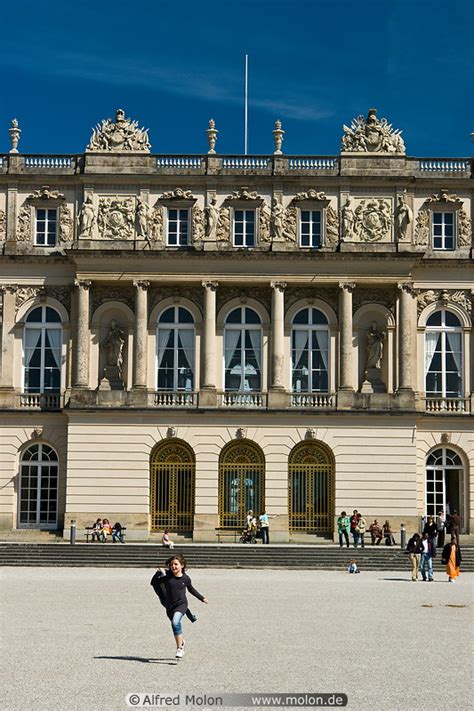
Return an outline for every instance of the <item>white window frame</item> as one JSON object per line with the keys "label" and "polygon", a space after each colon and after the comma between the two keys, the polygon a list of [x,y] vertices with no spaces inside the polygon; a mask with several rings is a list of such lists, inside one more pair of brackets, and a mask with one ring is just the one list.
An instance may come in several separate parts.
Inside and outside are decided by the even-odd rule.
{"label": "white window frame", "polygon": [[[191,222],[191,211],[189,207],[180,205],[167,207],[166,238],[166,244],[170,247],[188,247],[191,243],[191,231],[192,227]],[[176,221],[177,225],[176,239],[176,243],[170,243],[170,222],[172,221],[170,218],[170,211],[175,210],[178,213]],[[186,242],[181,242],[181,225],[186,224],[187,228]],[[185,218],[180,215],[181,211],[186,213]]]}
{"label": "white window frame", "polygon": [[[425,393],[428,398],[462,398],[464,394],[464,351],[463,332],[462,323],[458,326],[446,326],[446,313],[449,312],[459,321],[459,317],[448,309],[440,309],[432,314],[441,313],[441,326],[426,325],[424,337],[425,362],[424,373],[425,373],[424,382]],[[446,367],[447,349],[447,332],[460,334],[461,351],[460,352],[460,371],[458,374],[460,378],[460,385],[457,395],[447,395],[446,380],[447,382],[447,371]],[[427,390],[427,378],[430,364],[426,364],[427,352],[427,340],[426,335],[429,333],[435,333],[441,335],[441,391],[435,392]]]}
{"label": "white window frame", "polygon": [[[233,210],[233,246],[237,248],[247,249],[255,247],[257,244],[257,230],[258,212],[255,207],[235,207]],[[243,218],[242,222],[243,228],[243,244],[236,244],[236,224],[241,221],[236,219],[236,212],[243,212]],[[247,213],[252,213],[254,218],[253,223],[253,244],[247,244],[247,225],[249,222],[247,219]]]}
{"label": "white window frame", "polygon": [[[62,357],[63,327],[61,321],[55,322],[49,322],[45,320],[46,308],[51,308],[58,313],[53,307],[47,305],[37,306],[31,308],[26,318],[37,308],[42,308],[42,321],[28,323],[26,319],[23,331],[23,347],[22,370],[22,387],[24,393],[49,394],[61,393],[62,370],[61,365],[61,360],[57,369],[59,373],[59,385],[58,389],[51,389],[45,390],[45,340],[47,331],[58,330],[61,332],[60,347],[60,360]],[[26,331],[41,331],[40,360],[40,386],[39,391],[26,389],[26,373],[28,369],[26,362]]]}
{"label": "white window frame", "polygon": [[[156,336],[156,387],[157,391],[164,392],[193,392],[195,388],[196,358],[196,327],[192,313],[184,306],[177,305],[165,307],[158,318]],[[173,370],[173,388],[159,388],[159,372],[160,368],[159,359],[160,355],[159,350],[159,330],[169,330],[173,332],[173,351],[174,355]],[[193,362],[190,364],[192,388],[178,386],[179,373],[178,360],[178,344],[179,332],[184,330],[193,332]],[[179,308],[184,308],[191,316],[194,323],[183,323],[179,322]],[[174,321],[160,323],[160,317],[170,308],[174,308]]]}
{"label": "white window frame", "polygon": [[[301,249],[318,249],[323,246],[324,230],[324,210],[320,208],[301,206],[299,209],[299,219],[298,223],[299,229],[299,245]],[[303,212],[310,212],[310,219],[308,223],[310,227],[309,237],[310,244],[306,245],[302,244],[303,233],[302,228],[303,222],[308,222],[305,220],[303,221]],[[320,232],[319,235],[319,244],[314,244],[314,237],[313,228],[315,224],[312,219],[314,213],[319,213],[320,218],[319,223]]]}
{"label": "white window frame", "polygon": [[[425,491],[424,500],[424,515],[431,515],[436,516],[440,508],[446,512],[447,505],[446,496],[446,474],[450,471],[460,471],[459,490],[459,508],[458,512],[461,517],[461,531],[464,531],[464,524],[466,509],[466,470],[459,453],[452,449],[449,447],[437,447],[425,458],[425,474],[424,487]],[[441,463],[432,464],[428,464],[428,458],[439,450],[443,451]],[[461,463],[459,464],[453,464],[448,462],[448,451],[458,457]],[[429,493],[433,493],[434,503],[428,503],[428,497]],[[428,491],[429,488],[428,483],[433,483],[433,492]],[[436,492],[436,480],[442,484]],[[433,507],[432,512],[428,513],[428,506]],[[428,477],[428,472],[432,472],[432,476]]]}
{"label": "white window frame", "polygon": [[[253,306],[238,306],[231,309],[228,314],[224,323],[223,344],[223,356],[224,392],[236,392],[240,393],[253,392],[262,392],[263,384],[263,327],[260,316]],[[246,364],[245,359],[245,353],[246,349],[245,344],[247,331],[259,331],[260,335],[260,365],[259,374],[260,387],[257,391],[250,388],[246,388],[245,368]],[[227,389],[226,376],[226,331],[240,331],[240,386],[239,390]],[[260,319],[260,323],[256,324],[250,323],[245,323],[242,318],[242,314],[245,316],[244,308],[248,308],[256,313]],[[237,308],[241,308],[241,318],[240,323],[227,323],[227,317]]]}
{"label": "white window frame", "polygon": [[[435,251],[454,251],[456,248],[456,214],[454,211],[438,210],[432,210],[432,224],[431,231],[432,249]],[[452,218],[452,235],[446,235],[446,215],[450,215]],[[435,235],[435,227],[440,225],[435,223],[435,216],[441,215],[441,235]],[[439,246],[435,246],[435,239],[440,240],[442,244]],[[452,240],[452,246],[446,246],[446,240]]]}
{"label": "white window frame", "polygon": [[[35,222],[34,241],[34,245],[46,248],[52,248],[57,245],[58,235],[58,209],[55,207],[35,207]],[[54,241],[52,244],[48,244],[49,231],[48,228],[50,223],[54,223],[55,227],[54,234]],[[38,223],[43,220],[45,224],[45,232],[38,232]],[[45,211],[45,219],[40,221],[38,214],[39,210]],[[43,235],[44,242],[39,242],[39,234]],[[49,213],[54,213],[54,221],[49,215]]]}
{"label": "white window frame", "polygon": [[[330,350],[331,346],[331,337],[329,323],[323,324],[312,324],[312,312],[314,308],[319,311],[327,318],[323,311],[313,306],[309,306],[298,310],[292,319],[290,337],[291,365],[291,387],[293,393],[314,393],[329,394],[331,385],[330,379],[331,373],[331,354]],[[312,365],[314,349],[312,347],[313,335],[313,331],[320,332],[326,331],[328,343],[326,372],[327,374],[327,390],[313,390],[312,383],[312,377],[313,369]],[[308,342],[310,346],[308,349],[308,389],[297,388],[293,389],[293,375],[296,369],[296,363],[293,362],[293,331],[304,332],[308,334]],[[294,321],[297,315],[305,310],[309,310],[310,314],[310,323],[306,324],[295,324]]]}
{"label": "white window frame", "polygon": [[[59,492],[59,459],[56,451],[51,446],[38,443],[38,459],[23,459],[31,446],[24,451],[20,460],[19,481],[17,524],[19,528],[34,529],[32,528],[53,529],[57,528],[58,516]],[[22,467],[37,467],[36,506],[36,514],[34,523],[30,521],[26,522],[21,520],[22,516],[22,504],[25,500],[29,504],[31,488],[28,489],[28,496],[26,500],[22,498],[23,490],[23,478],[25,474]],[[41,502],[48,501],[48,514],[50,509],[50,502],[55,500],[55,519],[47,522],[41,522]],[[50,470],[56,468],[56,499],[50,496]],[[51,459],[43,457],[43,449],[46,447],[56,455],[56,459]],[[45,475],[48,480],[48,486],[45,490],[44,483]],[[47,496],[42,499],[42,495],[46,490]],[[43,476],[43,471],[49,472]]]}

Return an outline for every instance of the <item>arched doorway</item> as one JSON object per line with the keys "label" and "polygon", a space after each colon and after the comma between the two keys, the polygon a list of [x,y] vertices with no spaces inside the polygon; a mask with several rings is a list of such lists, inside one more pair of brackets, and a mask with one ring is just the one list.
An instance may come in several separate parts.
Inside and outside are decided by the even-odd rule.
{"label": "arched doorway", "polygon": [[262,450],[255,444],[247,440],[229,443],[221,453],[219,464],[219,516],[220,526],[224,528],[244,527],[246,522],[246,514],[249,509],[259,514],[264,508],[265,462]]}
{"label": "arched doorway", "polygon": [[444,510],[448,514],[452,514],[455,509],[461,517],[461,530],[466,531],[465,500],[465,484],[464,467],[460,455],[456,452],[448,448],[440,447],[431,452],[428,456],[426,462],[425,489],[425,514],[435,516],[439,510]]}
{"label": "arched doorway", "polygon": [[39,443],[30,446],[23,452],[20,463],[19,511],[18,516],[18,527],[23,528],[32,528],[53,529],[57,528],[58,486],[58,456],[54,449],[48,445]]}
{"label": "arched doorway", "polygon": [[335,471],[334,460],[329,448],[318,442],[302,442],[294,447],[289,456],[289,532],[324,533],[332,533],[334,509],[334,483]]}
{"label": "arched doorway", "polygon": [[166,528],[175,531],[192,531],[193,527],[195,480],[195,459],[193,451],[184,441],[172,440],[161,443],[154,449],[151,458],[150,504],[151,524],[151,531],[162,531]]}

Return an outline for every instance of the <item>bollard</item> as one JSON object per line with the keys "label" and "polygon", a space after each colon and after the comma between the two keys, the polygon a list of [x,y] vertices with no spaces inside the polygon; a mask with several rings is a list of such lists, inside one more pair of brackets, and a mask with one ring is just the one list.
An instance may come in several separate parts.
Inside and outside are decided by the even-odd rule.
{"label": "bollard", "polygon": [[71,545],[75,545],[76,541],[76,519],[72,519],[71,521],[70,530],[70,543]]}
{"label": "bollard", "polygon": [[400,533],[400,545],[402,550],[404,550],[406,546],[406,531],[405,524],[401,522]]}

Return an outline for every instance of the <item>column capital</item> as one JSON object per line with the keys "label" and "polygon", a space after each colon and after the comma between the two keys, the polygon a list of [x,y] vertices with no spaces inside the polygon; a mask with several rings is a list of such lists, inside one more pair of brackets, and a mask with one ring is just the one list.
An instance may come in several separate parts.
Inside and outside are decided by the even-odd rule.
{"label": "column capital", "polygon": [[150,282],[146,280],[134,280],[133,282],[133,286],[138,289],[140,289],[146,291],[150,286]]}
{"label": "column capital", "polygon": [[339,282],[339,285],[338,285],[341,290],[346,291],[350,293],[356,288],[356,283],[352,282]]}
{"label": "column capital", "polygon": [[397,282],[397,287],[399,290],[408,294],[411,296],[415,296],[416,294],[413,284],[413,282]]}
{"label": "column capital", "polygon": [[18,285],[4,284],[0,286],[0,292],[5,293],[7,292],[12,294],[17,292],[16,291],[18,290]]}
{"label": "column capital", "polygon": [[89,290],[92,284],[91,280],[85,280],[75,279],[74,281],[74,285],[79,288],[86,289],[84,290]]}
{"label": "column capital", "polygon": [[274,281],[270,282],[270,287],[276,291],[284,292],[287,286],[287,283],[283,281]]}
{"label": "column capital", "polygon": [[203,288],[209,291],[216,291],[216,290],[218,286],[218,282],[214,281],[202,281],[201,284]]}

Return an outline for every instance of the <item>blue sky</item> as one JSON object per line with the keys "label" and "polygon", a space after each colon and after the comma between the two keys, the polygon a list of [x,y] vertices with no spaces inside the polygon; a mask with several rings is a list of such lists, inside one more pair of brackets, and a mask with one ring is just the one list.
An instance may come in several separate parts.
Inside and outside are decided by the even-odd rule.
{"label": "blue sky", "polygon": [[27,153],[56,153],[83,152],[94,125],[120,108],[149,129],[153,153],[200,153],[208,151],[205,130],[212,116],[219,128],[218,153],[243,153],[243,85],[245,52],[249,55],[249,154],[271,154],[274,119],[281,118],[286,133],[283,152],[290,154],[337,155],[344,123],[374,107],[403,133],[408,155],[440,157],[473,155],[469,135],[474,129],[474,4],[466,0],[400,0],[395,3],[371,3],[354,0],[225,0],[205,2],[146,0],[136,3],[122,0],[16,1],[3,5],[0,68],[2,95],[0,122],[0,151],[8,151],[10,118],[18,117],[22,130],[21,151]]}

